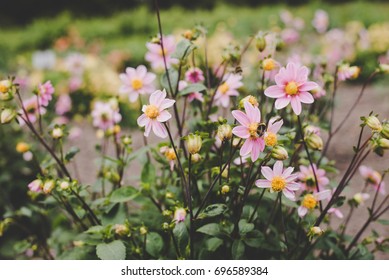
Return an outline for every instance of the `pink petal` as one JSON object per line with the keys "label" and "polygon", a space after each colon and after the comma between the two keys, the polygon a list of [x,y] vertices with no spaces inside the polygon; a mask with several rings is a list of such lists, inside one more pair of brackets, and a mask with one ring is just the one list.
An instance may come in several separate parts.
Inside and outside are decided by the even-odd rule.
{"label": "pink petal", "polygon": [[157,121],[152,121],[152,128],[155,135],[161,138],[166,138],[168,136],[166,128],[160,123]]}
{"label": "pink petal", "polygon": [[285,107],[290,103],[291,99],[292,98],[286,97],[282,97],[284,98],[278,98],[275,103],[275,107],[277,110],[281,109]]}
{"label": "pink petal", "polygon": [[149,122],[149,120],[145,114],[142,114],[142,115],[138,117],[137,122],[138,126],[143,127]]}
{"label": "pink petal", "polygon": [[283,124],[283,120],[279,120],[275,122],[273,122],[277,119],[273,119],[275,120],[270,124],[272,125],[269,125],[268,131],[273,133],[276,134],[277,134],[280,129],[281,128]]}
{"label": "pink petal", "polygon": [[366,178],[369,177],[369,176],[372,171],[372,169],[371,169],[366,166],[362,165],[359,167],[359,171],[362,177]]}
{"label": "pink petal", "polygon": [[298,209],[298,215],[301,217],[303,217],[307,214],[308,210],[308,209],[302,206],[299,206]]}
{"label": "pink petal", "polygon": [[232,111],[232,114],[237,121],[242,125],[246,127],[248,127],[250,125],[250,121],[247,115],[241,111],[237,110],[233,110],[235,111]]}
{"label": "pink petal", "polygon": [[151,95],[149,99],[149,103],[158,107],[159,108],[162,102],[166,97],[166,91],[164,90],[162,91],[158,90],[151,94]]}
{"label": "pink petal", "polygon": [[274,86],[271,86],[266,89],[265,88],[264,94],[269,97],[274,98],[280,98],[285,96],[285,92],[284,92],[283,88],[282,88],[277,85],[272,85]]}
{"label": "pink petal", "polygon": [[236,126],[238,127],[234,127],[232,131],[233,134],[241,138],[246,139],[250,137],[250,134],[247,127],[243,126]]}
{"label": "pink petal", "polygon": [[147,137],[149,136],[152,126],[152,121],[149,120],[146,124],[144,135]]}
{"label": "pink petal", "polygon": [[244,105],[247,116],[250,121],[250,123],[259,123],[261,118],[259,108],[253,106],[250,102],[246,101],[245,100]]}
{"label": "pink petal", "polygon": [[251,152],[251,156],[252,162],[254,162],[258,159],[260,152],[260,143],[257,141],[252,141],[254,142],[253,144],[253,148]]}
{"label": "pink petal", "polygon": [[293,167],[289,167],[285,169],[282,175],[282,176],[286,178],[287,177],[291,175],[294,169]]}
{"label": "pink petal", "polygon": [[126,70],[126,74],[128,75],[126,75],[128,80],[129,80],[135,76],[136,76],[136,71],[135,69],[131,67],[127,67]]}
{"label": "pink petal", "polygon": [[310,91],[319,87],[317,83],[311,81],[307,81],[309,82],[305,82],[302,86],[299,87],[299,91],[305,91],[303,92]]}
{"label": "pink petal", "polygon": [[257,187],[262,188],[270,188],[271,186],[271,182],[267,180],[264,180],[260,179],[255,182],[255,183]]}
{"label": "pink petal", "polygon": [[301,102],[303,103],[310,104],[314,102],[314,98],[313,97],[310,93],[303,91],[304,92],[300,92],[298,96]]}
{"label": "pink petal", "polygon": [[147,68],[143,65],[139,65],[136,69],[137,75],[141,80],[143,80],[147,72]]}
{"label": "pink petal", "polygon": [[261,172],[264,177],[268,180],[271,181],[273,179],[274,175],[273,171],[270,167],[266,166],[262,166],[261,168]]}
{"label": "pink petal", "polygon": [[281,176],[283,172],[283,162],[281,161],[276,161],[273,167],[273,170],[274,176]]}
{"label": "pink petal", "polygon": [[316,195],[314,195],[316,199],[320,201],[321,200],[329,198],[331,195],[331,191],[329,190],[323,190],[325,191],[321,191],[314,194]]}
{"label": "pink petal", "polygon": [[307,81],[308,75],[310,71],[309,70],[306,66],[301,66],[297,71],[296,82],[301,83],[303,83]]}
{"label": "pink petal", "polygon": [[243,156],[244,156],[250,153],[252,149],[253,143],[253,141],[249,138],[247,139],[246,139],[244,144],[242,146],[240,150],[240,155]]}
{"label": "pink petal", "polygon": [[171,99],[165,99],[160,103],[159,108],[160,111],[164,110],[173,106],[176,101]]}
{"label": "pink petal", "polygon": [[129,101],[133,103],[137,101],[139,96],[139,94],[137,92],[133,91],[131,91],[128,96],[129,97]]}
{"label": "pink petal", "polygon": [[294,173],[296,174],[292,174],[286,177],[285,178],[286,182],[289,182],[287,183],[295,181],[298,177],[298,174]]}
{"label": "pink petal", "polygon": [[165,111],[161,111],[159,116],[157,117],[157,121],[160,122],[165,122],[171,118],[172,117],[170,113],[169,112],[164,110]]}
{"label": "pink petal", "polygon": [[301,103],[298,97],[296,96],[295,96],[291,98],[291,105],[293,110],[296,115],[300,115],[302,110]]}
{"label": "pink petal", "polygon": [[293,191],[289,191],[289,190],[285,188],[283,191],[282,191],[285,196],[292,201],[295,201],[295,195]]}
{"label": "pink petal", "polygon": [[298,183],[292,182],[290,182],[286,184],[286,188],[291,191],[296,191],[300,189],[300,184]]}

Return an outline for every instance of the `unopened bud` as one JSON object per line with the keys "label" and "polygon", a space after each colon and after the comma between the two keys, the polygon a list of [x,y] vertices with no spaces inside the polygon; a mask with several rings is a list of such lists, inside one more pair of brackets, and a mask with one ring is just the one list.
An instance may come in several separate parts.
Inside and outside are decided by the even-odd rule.
{"label": "unopened bud", "polygon": [[19,153],[25,153],[29,151],[30,150],[30,146],[27,143],[23,142],[19,142],[16,146],[16,151]]}
{"label": "unopened bud", "polygon": [[192,40],[193,36],[193,31],[191,30],[186,30],[185,32],[184,30],[183,37],[186,38],[188,40]]}
{"label": "unopened bud", "polygon": [[192,155],[197,153],[200,151],[202,144],[202,140],[200,136],[199,135],[191,134],[188,137],[187,141],[188,151]]}
{"label": "unopened bud", "polygon": [[240,99],[239,106],[240,108],[244,109],[244,103],[247,101],[248,102],[255,107],[258,107],[259,106],[259,102],[258,102],[257,98],[253,97],[255,96],[249,95],[247,96],[241,100]]}
{"label": "unopened bud", "polygon": [[380,64],[378,69],[381,73],[388,74],[389,72],[389,64]]}
{"label": "unopened bud", "polygon": [[200,154],[196,153],[197,154],[193,154],[191,157],[192,162],[195,163],[199,162],[202,158]]}
{"label": "unopened bud", "polygon": [[170,228],[169,223],[165,222],[162,224],[162,228],[164,231],[168,231]]}
{"label": "unopened bud", "polygon": [[1,112],[0,122],[1,124],[5,124],[9,123],[16,117],[16,113],[15,110],[7,108]]}
{"label": "unopened bud", "polygon": [[365,124],[370,127],[373,131],[377,132],[381,132],[382,128],[382,125],[378,118],[375,116],[370,116],[365,119]]}
{"label": "unopened bud", "polygon": [[279,160],[284,160],[288,159],[288,153],[286,149],[281,146],[275,146],[272,151],[271,153],[271,157],[274,159]]}
{"label": "unopened bud", "polygon": [[385,122],[382,126],[381,134],[384,138],[389,139],[389,122]]}
{"label": "unopened bud", "polygon": [[226,194],[230,192],[230,187],[227,185],[223,185],[225,186],[222,186],[221,190],[221,194],[225,195]]}
{"label": "unopened bud", "polygon": [[389,139],[381,138],[378,141],[378,146],[382,148],[383,149],[389,149]]}
{"label": "unopened bud", "polygon": [[57,127],[53,129],[51,133],[51,134],[54,140],[55,139],[59,139],[63,137],[64,133],[62,128],[58,127]]}
{"label": "unopened bud", "polygon": [[9,79],[0,81],[0,100],[4,101],[8,101],[12,99],[14,95],[15,91],[15,87]]}
{"label": "unopened bud", "polygon": [[123,224],[115,224],[114,226],[115,234],[119,235],[120,236],[127,236],[129,234],[129,230],[128,226],[127,226]]}
{"label": "unopened bud", "polygon": [[323,148],[323,141],[319,135],[312,133],[305,137],[306,145],[307,143],[308,147],[314,150],[319,150],[320,152]]}
{"label": "unopened bud", "polygon": [[174,220],[177,224],[178,223],[185,221],[186,215],[187,214],[185,209],[183,208],[177,208],[174,213]]}
{"label": "unopened bud", "polygon": [[70,182],[65,180],[64,180],[60,182],[59,185],[59,186],[61,190],[65,190],[69,189],[70,185]]}
{"label": "unopened bud", "polygon": [[46,180],[43,185],[43,191],[45,194],[49,194],[54,189],[55,185],[55,181],[51,179],[47,180]]}
{"label": "unopened bud", "polygon": [[148,229],[144,226],[141,226],[139,229],[140,234],[142,235],[146,235],[148,233]]}
{"label": "unopened bud", "polygon": [[35,192],[37,193],[41,191],[43,187],[43,183],[42,180],[38,179],[37,179],[33,181],[28,185],[28,187],[31,192]]}
{"label": "unopened bud", "polygon": [[319,227],[318,226],[314,226],[313,228],[312,226],[308,234],[309,235],[312,237],[313,236],[321,236],[323,234],[324,230],[323,230]]}
{"label": "unopened bud", "polygon": [[168,199],[174,199],[174,193],[170,192],[166,192],[165,197]]}
{"label": "unopened bud", "polygon": [[256,47],[260,53],[261,52],[265,50],[263,49],[265,49],[267,44],[266,45],[266,40],[264,36],[258,36],[256,39]]}
{"label": "unopened bud", "polygon": [[232,138],[232,129],[230,125],[228,124],[223,124],[218,127],[217,135],[221,141],[226,141]]}
{"label": "unopened bud", "polygon": [[132,144],[132,138],[128,136],[126,136],[122,138],[122,142],[124,146],[125,145],[127,146]]}

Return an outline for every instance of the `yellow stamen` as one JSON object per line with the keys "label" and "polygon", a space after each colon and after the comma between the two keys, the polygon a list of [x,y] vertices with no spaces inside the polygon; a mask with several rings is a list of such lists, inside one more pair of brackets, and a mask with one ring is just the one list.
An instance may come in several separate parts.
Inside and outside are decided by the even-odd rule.
{"label": "yellow stamen", "polygon": [[177,159],[176,158],[176,155],[173,148],[169,148],[165,153],[166,158],[170,161],[173,160]]}
{"label": "yellow stamen", "polygon": [[159,109],[154,105],[147,105],[144,113],[145,113],[146,116],[151,119],[156,119],[159,115]]}
{"label": "yellow stamen", "polygon": [[285,86],[285,90],[286,94],[290,95],[294,95],[298,93],[298,86],[296,82],[292,81],[293,82],[287,82],[289,83]]}
{"label": "yellow stamen", "polygon": [[221,86],[220,84],[219,90],[222,94],[226,94],[226,93],[229,89],[229,88],[228,84],[224,82]]}
{"label": "yellow stamen", "polygon": [[265,59],[262,64],[264,70],[267,71],[272,71],[275,67],[275,61],[273,59],[269,58],[267,59]]}
{"label": "yellow stamen", "polygon": [[257,128],[258,130],[259,123],[251,123],[249,126],[249,132],[251,137],[258,137]]}
{"label": "yellow stamen", "polygon": [[271,187],[273,191],[278,192],[282,191],[286,187],[286,183],[285,179],[279,176],[275,176],[271,181]]}
{"label": "yellow stamen", "polygon": [[6,86],[2,84],[0,84],[0,92],[2,93],[6,93],[7,92],[9,88]]}
{"label": "yellow stamen", "polygon": [[133,81],[132,79],[131,85],[134,90],[138,90],[142,88],[143,86],[143,82],[139,79],[134,79]]}
{"label": "yellow stamen", "polygon": [[317,200],[315,198],[312,194],[308,194],[306,195],[305,195],[302,202],[302,206],[308,209],[313,209],[315,208],[317,204]]}
{"label": "yellow stamen", "polygon": [[267,132],[264,138],[265,142],[266,147],[267,146],[271,146],[272,147],[276,145],[277,143],[277,136],[276,134],[271,132]]}

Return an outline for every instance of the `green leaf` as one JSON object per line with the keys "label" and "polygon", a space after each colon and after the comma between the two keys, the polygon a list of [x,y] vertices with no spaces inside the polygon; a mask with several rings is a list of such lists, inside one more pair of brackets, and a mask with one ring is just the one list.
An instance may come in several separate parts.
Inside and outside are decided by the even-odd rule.
{"label": "green leaf", "polygon": [[154,184],[156,179],[156,173],[155,166],[148,161],[147,162],[142,169],[141,178],[142,183],[145,183]]}
{"label": "green leaf", "polygon": [[71,147],[67,153],[65,155],[65,161],[68,162],[81,150],[77,147]]}
{"label": "green leaf", "polygon": [[381,219],[377,220],[377,222],[383,225],[389,225],[389,220],[388,220]]}
{"label": "green leaf", "polygon": [[260,248],[262,244],[263,244],[265,239],[263,234],[259,231],[257,230],[253,230],[255,231],[252,231],[248,234],[247,234],[243,240],[246,245],[255,248]]}
{"label": "green leaf", "polygon": [[124,260],[126,256],[126,250],[125,246],[122,241],[118,240],[116,240],[110,243],[102,243],[96,246],[96,253],[99,258],[103,260]]}
{"label": "green leaf", "polygon": [[239,233],[242,235],[245,235],[250,232],[254,229],[254,224],[252,223],[248,223],[246,219],[243,219],[239,221],[238,225],[239,229]]}
{"label": "green leaf", "polygon": [[199,92],[207,89],[206,88],[203,84],[197,83],[193,83],[195,84],[190,84],[187,86],[177,94],[180,96],[184,96],[194,92]]}
{"label": "green leaf", "polygon": [[215,237],[213,237],[209,239],[204,243],[206,243],[206,247],[208,251],[214,252],[215,251],[223,244],[223,240],[219,238]]}
{"label": "green leaf", "polygon": [[86,233],[92,234],[99,233],[105,228],[103,226],[97,225],[98,226],[93,226],[89,228],[89,229],[84,232]]}
{"label": "green leaf", "polygon": [[147,253],[154,257],[154,258],[158,258],[163,248],[163,240],[161,236],[157,233],[153,232],[149,232],[151,233],[147,234],[146,241],[146,249]]}
{"label": "green leaf", "polygon": [[212,204],[214,205],[210,205],[207,207],[205,209],[199,216],[200,220],[201,219],[208,217],[212,217],[217,216],[222,214],[227,210],[227,206],[224,204]]}
{"label": "green leaf", "polygon": [[123,187],[116,190],[112,192],[110,197],[110,201],[114,203],[119,203],[129,201],[135,198],[139,195],[139,191],[133,187],[131,186],[127,186],[129,187]]}
{"label": "green leaf", "polygon": [[[178,75],[178,71],[173,68],[169,68],[168,71],[169,76],[173,92],[175,89],[179,79]],[[166,72],[161,76],[160,84],[161,83],[162,88],[167,89],[165,90],[170,91],[171,90],[169,84]]]}
{"label": "green leaf", "polygon": [[245,245],[243,241],[241,240],[236,240],[233,242],[232,249],[232,258],[236,260],[242,259],[244,255],[245,249]]}
{"label": "green leaf", "polygon": [[173,230],[173,234],[175,237],[179,247],[182,252],[185,251],[185,247],[186,247],[189,241],[189,238],[188,231],[184,222],[182,222],[177,224]]}
{"label": "green leaf", "polygon": [[180,60],[182,60],[186,58],[192,52],[195,47],[196,46],[189,41],[190,40],[184,39],[177,43],[177,45],[175,51],[171,56],[172,58],[176,58]]}
{"label": "green leaf", "polygon": [[198,232],[212,236],[216,236],[220,235],[221,231],[219,224],[215,223],[210,223],[203,226],[198,229],[197,228],[197,233]]}

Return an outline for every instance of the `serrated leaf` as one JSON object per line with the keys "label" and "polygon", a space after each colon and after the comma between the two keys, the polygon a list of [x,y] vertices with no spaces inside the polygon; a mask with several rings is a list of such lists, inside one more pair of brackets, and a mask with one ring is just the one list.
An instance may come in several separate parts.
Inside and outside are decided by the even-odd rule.
{"label": "serrated leaf", "polygon": [[198,229],[197,228],[197,232],[203,233],[212,236],[216,236],[220,235],[221,232],[220,225],[216,223],[210,223],[203,226]]}
{"label": "serrated leaf", "polygon": [[149,232],[151,233],[147,234],[146,241],[146,249],[147,253],[154,257],[154,258],[158,258],[163,248],[163,240],[161,236],[157,233],[153,232]]}
{"label": "serrated leaf", "polygon": [[205,209],[199,216],[200,219],[208,217],[212,217],[217,216],[222,214],[227,210],[227,206],[224,204],[212,204],[205,208]]}
{"label": "serrated leaf", "polygon": [[110,243],[102,243],[96,246],[96,253],[99,258],[103,260],[124,260],[126,256],[126,250],[125,246],[122,241],[118,240],[116,240]]}
{"label": "serrated leaf", "polygon": [[254,230],[254,224],[252,223],[248,223],[246,219],[243,219],[239,221],[238,225],[239,229],[239,233],[242,235],[245,235],[253,230]]}
{"label": "serrated leaf", "polygon": [[182,90],[177,94],[180,96],[184,96],[194,92],[200,92],[207,89],[206,88],[203,84],[197,83],[193,83],[195,84],[189,84]]}
{"label": "serrated leaf", "polygon": [[129,187],[123,187],[116,190],[111,193],[110,200],[111,202],[116,203],[126,202],[131,200],[135,198],[139,195],[139,191],[133,187],[131,186],[127,186]]}
{"label": "serrated leaf", "polygon": [[80,150],[78,147],[71,147],[67,153],[65,155],[65,161],[69,162]]}
{"label": "serrated leaf", "polygon": [[[178,82],[179,77],[178,76],[178,71],[173,68],[169,68],[171,69],[168,69],[168,74],[170,79],[172,90],[174,91]],[[166,72],[161,76],[160,84],[161,83],[162,88],[167,89],[165,90],[170,91],[171,90],[169,84]]]}
{"label": "serrated leaf", "polygon": [[206,243],[206,247],[208,251],[214,252],[215,251],[223,244],[223,240],[219,238],[215,237],[213,237],[209,239],[204,243]]}
{"label": "serrated leaf", "polygon": [[182,39],[176,46],[176,48],[174,52],[171,56],[172,58],[176,58],[180,60],[182,60],[186,58],[193,50],[195,47],[195,45],[190,42],[190,41],[186,39]]}
{"label": "serrated leaf", "polygon": [[232,249],[232,258],[236,260],[242,259],[244,255],[245,249],[245,245],[243,241],[241,240],[236,240],[233,242]]}

